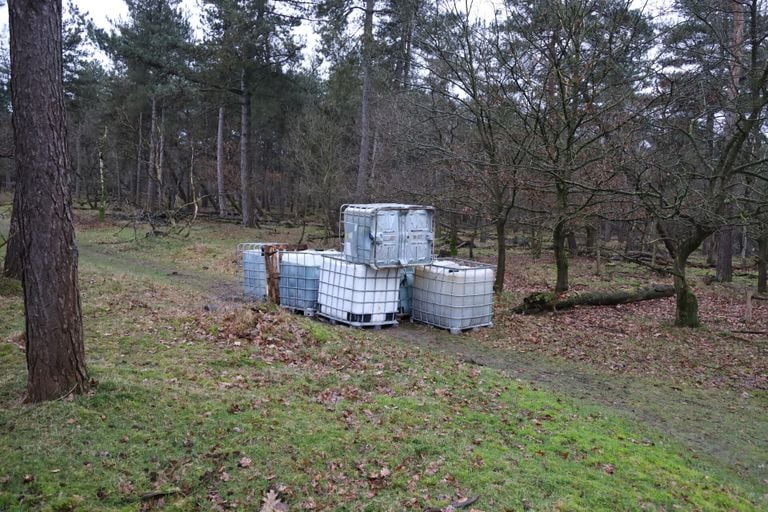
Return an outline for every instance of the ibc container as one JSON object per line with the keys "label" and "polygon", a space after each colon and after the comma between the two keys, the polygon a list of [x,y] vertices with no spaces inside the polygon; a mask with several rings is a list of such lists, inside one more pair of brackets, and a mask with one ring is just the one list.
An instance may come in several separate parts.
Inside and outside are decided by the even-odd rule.
{"label": "ibc container", "polygon": [[414,274],[412,320],[450,330],[453,335],[463,330],[491,325],[493,298],[494,266],[475,262],[456,260],[436,260],[430,265],[417,267]]}
{"label": "ibc container", "polygon": [[267,271],[265,257],[265,249],[272,246],[276,246],[281,245],[274,243],[240,243],[237,248],[243,275],[243,293],[246,298],[257,300],[267,300],[268,294]]}
{"label": "ibc container", "polygon": [[319,281],[318,304],[318,315],[336,321],[357,327],[391,325],[397,324],[396,318],[399,304],[399,280],[398,269],[374,269],[366,265],[348,262],[341,258],[323,257]]}
{"label": "ibc container", "polygon": [[369,265],[374,268],[388,268],[429,264],[432,260],[434,236],[433,224],[434,208],[427,206],[410,205],[389,203],[342,205],[341,214],[344,235],[343,250],[347,261]]}
{"label": "ibc container", "polygon": [[309,250],[305,251],[280,251],[280,273],[279,284],[280,306],[287,308],[301,310],[308,314],[313,314],[317,307],[320,271],[324,257],[342,255],[337,251],[322,251]]}

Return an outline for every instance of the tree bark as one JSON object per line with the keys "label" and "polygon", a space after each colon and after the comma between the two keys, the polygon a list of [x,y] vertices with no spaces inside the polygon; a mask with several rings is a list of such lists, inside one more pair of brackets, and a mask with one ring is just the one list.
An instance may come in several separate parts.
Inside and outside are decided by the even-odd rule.
{"label": "tree bark", "polygon": [[768,275],[767,271],[768,263],[768,235],[763,235],[757,240],[758,246],[758,274],[757,287],[758,293],[764,294],[768,292],[768,281],[767,279]]}
{"label": "tree bark", "polygon": [[361,115],[361,129],[359,159],[355,193],[355,199],[360,202],[367,201],[368,193],[370,138],[370,107],[372,92],[371,62],[372,58],[373,32],[374,0],[366,0],[366,4],[363,35],[362,56],[363,73]]}
{"label": "tree bark", "polygon": [[158,197],[157,198],[157,203],[162,209],[164,206],[164,201],[165,195],[163,174],[164,172],[164,155],[165,151],[164,144],[164,110],[161,105],[160,110],[160,121],[158,129],[158,138],[156,164],[155,178],[157,186]]}
{"label": "tree bark", "polygon": [[242,91],[241,102],[240,167],[241,195],[241,202],[242,222],[245,227],[253,227],[254,223],[254,215],[252,203],[251,168],[250,148],[251,128],[251,95],[244,68],[241,73],[241,87]]}
{"label": "tree bark", "polygon": [[147,177],[147,199],[146,204],[147,210],[151,212],[155,210],[156,206],[157,188],[157,183],[155,179],[156,153],[156,133],[157,129],[156,110],[156,100],[154,94],[151,99],[151,117],[150,122],[149,151]]}
{"label": "tree bark", "polygon": [[523,303],[512,310],[513,313],[519,313],[528,314],[567,309],[579,306],[603,306],[625,304],[640,301],[671,297],[675,295],[675,287],[668,285],[662,285],[658,284],[630,291],[600,292],[591,292],[575,294],[561,299],[556,293],[534,293],[525,298]]}
{"label": "tree bark", "polygon": [[225,110],[223,106],[220,106],[218,115],[216,164],[217,174],[217,193],[219,213],[219,217],[224,217],[226,212],[225,205],[224,182],[224,126]]}
{"label": "tree bark", "polygon": [[69,161],[66,144],[66,122],[62,78],[62,12],[60,0],[10,0],[9,5],[11,64],[11,83],[15,140],[15,156],[19,178],[18,190],[20,209],[19,224],[22,241],[24,303],[26,315],[26,354],[28,373],[27,400],[33,402],[58,398],[72,392],[81,392],[87,389],[89,383],[85,364],[81,308],[78,281],[77,253],[72,215],[72,201],[68,171]]}
{"label": "tree bark", "polygon": [[553,233],[554,251],[557,274],[555,292],[566,292],[569,288],[568,269],[569,265],[567,251],[566,247],[567,235],[563,221],[558,221],[554,228]]}
{"label": "tree bark", "polygon": [[497,242],[497,266],[494,287],[494,292],[498,294],[503,292],[506,266],[506,224],[507,220],[506,216],[500,215],[500,218],[496,220]]}
{"label": "tree bark", "polygon": [[673,267],[676,274],[674,278],[674,284],[676,299],[676,316],[675,325],[681,327],[689,327],[694,328],[700,326],[697,298],[688,285],[686,274],[686,269],[687,259],[690,253],[683,252],[678,253],[675,257]]}
{"label": "tree bark", "polygon": [[687,261],[690,255],[714,232],[710,229],[706,229],[699,225],[695,226],[695,231],[685,238],[673,237],[660,220],[655,227],[673,260],[673,270],[676,299],[676,316],[675,325],[681,327],[698,327],[700,323],[698,312],[698,302],[687,281],[686,273]]}
{"label": "tree bark", "polygon": [[22,254],[23,246],[21,236],[19,232],[19,217],[21,209],[19,199],[19,185],[17,180],[16,190],[14,194],[12,214],[4,262],[3,275],[9,278],[21,280],[23,276],[23,265]]}
{"label": "tree bark", "polygon": [[716,275],[715,279],[719,282],[731,282],[733,277],[733,267],[732,263],[733,255],[733,226],[724,226],[719,232],[717,238],[717,252]]}
{"label": "tree bark", "polygon": [[142,203],[141,198],[142,186],[141,188],[142,152],[142,126],[143,116],[141,112],[139,113],[138,128],[138,133],[137,156],[136,164],[135,185],[135,198],[134,203],[139,208]]}

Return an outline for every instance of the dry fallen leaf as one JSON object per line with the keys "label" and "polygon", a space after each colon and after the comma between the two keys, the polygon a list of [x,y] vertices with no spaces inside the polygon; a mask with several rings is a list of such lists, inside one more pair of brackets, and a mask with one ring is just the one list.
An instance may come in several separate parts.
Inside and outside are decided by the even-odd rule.
{"label": "dry fallen leaf", "polygon": [[271,488],[262,499],[262,507],[260,508],[260,512],[286,512],[289,510],[287,505],[280,500],[276,491]]}
{"label": "dry fallen leaf", "polygon": [[238,465],[238,466],[242,468],[246,468],[250,467],[252,463],[251,459],[247,457],[244,457],[239,460]]}

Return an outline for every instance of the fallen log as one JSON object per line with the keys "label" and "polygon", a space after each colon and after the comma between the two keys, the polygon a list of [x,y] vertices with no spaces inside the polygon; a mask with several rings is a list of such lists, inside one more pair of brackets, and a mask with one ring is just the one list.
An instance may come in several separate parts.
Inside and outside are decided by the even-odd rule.
{"label": "fallen log", "polygon": [[512,309],[512,313],[523,314],[535,314],[547,311],[554,311],[572,308],[578,306],[600,306],[624,304],[641,301],[671,297],[675,295],[674,287],[670,285],[655,284],[635,290],[626,290],[607,292],[589,292],[572,294],[567,296],[561,296],[553,292],[541,292],[532,294],[525,298],[522,304]]}

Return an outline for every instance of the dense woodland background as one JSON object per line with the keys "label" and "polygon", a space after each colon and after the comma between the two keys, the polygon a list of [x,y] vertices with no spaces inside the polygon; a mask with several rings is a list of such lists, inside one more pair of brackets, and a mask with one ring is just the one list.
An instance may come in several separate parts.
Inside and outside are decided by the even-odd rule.
{"label": "dense woodland background", "polygon": [[[471,16],[465,3],[424,0],[336,0],[316,1],[224,0],[202,1],[202,30],[194,30],[176,0],[128,0],[129,16],[106,30],[96,27],[83,12],[70,5],[64,25],[64,71],[74,200],[79,206],[120,211],[127,216],[165,223],[194,213],[218,216],[252,226],[267,218],[313,219],[336,231],[341,203],[387,201],[434,204],[439,210],[440,232],[455,247],[460,238],[488,237],[498,240],[497,290],[502,290],[507,245],[523,244],[539,255],[542,249],[553,248],[558,272],[557,291],[568,290],[568,256],[577,252],[633,258],[675,275],[679,325],[697,325],[696,301],[686,279],[685,267],[697,249],[716,269],[716,280],[730,281],[734,264],[759,267],[758,289],[765,292],[768,251],[768,184],[766,106],[768,102],[768,7],[760,0],[680,0],[663,16],[634,8],[635,3],[615,0],[508,0],[490,17]],[[0,132],[3,155],[12,152],[7,48],[3,53]],[[297,27],[311,22],[322,38],[312,54],[303,46]],[[14,188],[12,158],[0,161],[0,190]],[[109,62],[93,57],[94,47],[108,56]]]}

